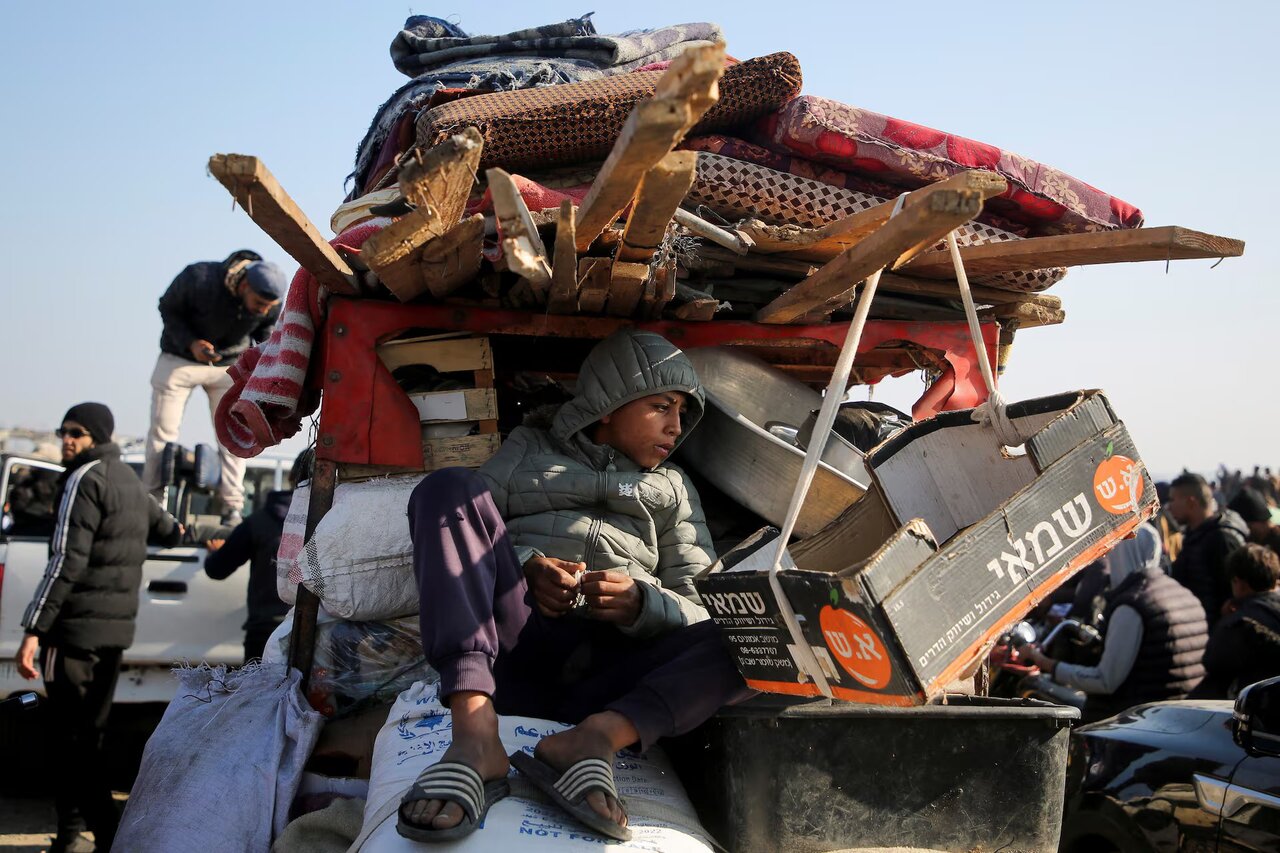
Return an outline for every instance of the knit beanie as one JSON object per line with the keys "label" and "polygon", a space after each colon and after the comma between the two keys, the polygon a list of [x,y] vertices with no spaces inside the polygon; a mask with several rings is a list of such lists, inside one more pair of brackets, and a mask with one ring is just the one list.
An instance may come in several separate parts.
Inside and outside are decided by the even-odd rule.
{"label": "knit beanie", "polygon": [[1240,515],[1246,523],[1270,521],[1270,512],[1268,506],[1264,498],[1255,490],[1248,488],[1243,488],[1230,502],[1228,507]]}
{"label": "knit beanie", "polygon": [[249,264],[244,273],[244,281],[248,284],[249,288],[261,296],[275,301],[283,299],[287,291],[288,282],[284,272],[275,264],[264,261],[257,261]]}
{"label": "knit beanie", "polygon": [[83,426],[94,440],[95,444],[104,444],[110,442],[114,429],[114,418],[109,408],[104,404],[93,402],[84,402],[71,407],[64,416],[62,423],[72,421]]}

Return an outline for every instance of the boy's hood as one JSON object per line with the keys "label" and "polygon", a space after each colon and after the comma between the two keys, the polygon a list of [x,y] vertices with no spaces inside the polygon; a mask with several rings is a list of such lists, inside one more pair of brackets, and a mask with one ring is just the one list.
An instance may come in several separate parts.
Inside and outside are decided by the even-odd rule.
{"label": "boy's hood", "polygon": [[552,436],[566,447],[575,445],[574,436],[607,414],[634,400],[666,391],[679,391],[688,395],[687,409],[677,447],[699,422],[704,412],[705,397],[692,364],[679,348],[656,333],[624,329],[603,340],[593,348],[580,369],[575,397],[557,410],[551,429]]}

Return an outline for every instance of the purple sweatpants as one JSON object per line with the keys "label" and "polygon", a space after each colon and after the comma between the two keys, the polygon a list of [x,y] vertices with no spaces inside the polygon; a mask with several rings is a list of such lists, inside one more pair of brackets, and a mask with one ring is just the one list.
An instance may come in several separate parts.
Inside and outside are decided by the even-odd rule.
{"label": "purple sweatpants", "polygon": [[624,636],[615,626],[568,614],[551,619],[538,610],[485,481],[472,470],[453,467],[432,473],[414,490],[409,503],[409,519],[420,598],[420,622],[425,657],[441,676],[441,699],[461,690],[490,694],[497,712],[576,723],[596,711],[613,710],[628,718],[640,734],[640,749],[647,749],[661,737],[685,733],[712,716],[721,707],[751,696],[712,622],[706,621],[643,640]]}

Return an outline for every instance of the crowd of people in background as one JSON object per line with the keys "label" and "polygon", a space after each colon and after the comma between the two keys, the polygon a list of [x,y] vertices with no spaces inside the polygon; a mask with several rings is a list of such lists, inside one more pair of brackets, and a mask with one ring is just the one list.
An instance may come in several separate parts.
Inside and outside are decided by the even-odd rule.
{"label": "crowd of people in background", "polygon": [[1187,697],[1229,699],[1249,684],[1280,674],[1280,478],[1270,468],[1256,467],[1251,475],[1221,468],[1215,481],[1187,471],[1170,481],[1157,483],[1161,507],[1157,515],[1099,561],[1085,569],[1059,599],[1072,602],[1068,615],[1099,626],[1103,636],[1100,660],[1086,664],[1056,660],[1037,649],[1028,649],[1027,658],[1055,681],[1087,693],[1086,717],[1096,720],[1143,702]]}

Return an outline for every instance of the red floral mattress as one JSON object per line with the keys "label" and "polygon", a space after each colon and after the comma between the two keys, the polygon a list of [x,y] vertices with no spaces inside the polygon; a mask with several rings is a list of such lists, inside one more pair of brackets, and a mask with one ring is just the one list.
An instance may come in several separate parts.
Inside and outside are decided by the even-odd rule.
{"label": "red floral mattress", "polygon": [[968,169],[986,169],[999,173],[1011,183],[1005,194],[987,202],[986,211],[1028,226],[1030,236],[1141,227],[1144,217],[1139,209],[1058,170],[996,147],[823,98],[802,95],[756,123],[752,138],[772,150],[792,154],[876,180],[911,189],[946,178]]}

